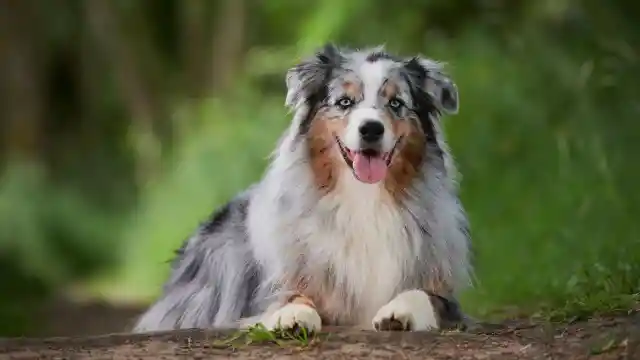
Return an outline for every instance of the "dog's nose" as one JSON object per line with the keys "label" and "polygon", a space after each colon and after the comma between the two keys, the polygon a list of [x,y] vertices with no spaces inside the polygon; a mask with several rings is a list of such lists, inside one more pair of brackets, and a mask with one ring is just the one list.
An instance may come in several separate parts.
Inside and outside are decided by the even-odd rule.
{"label": "dog's nose", "polygon": [[374,142],[380,140],[383,134],[385,129],[383,124],[379,121],[371,120],[366,120],[359,128],[359,132],[362,139],[368,142]]}

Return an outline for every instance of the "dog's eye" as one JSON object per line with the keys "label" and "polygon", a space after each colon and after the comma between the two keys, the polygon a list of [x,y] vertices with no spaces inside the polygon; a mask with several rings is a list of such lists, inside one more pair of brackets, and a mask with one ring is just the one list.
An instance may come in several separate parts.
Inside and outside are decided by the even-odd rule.
{"label": "dog's eye", "polygon": [[404,105],[402,101],[400,99],[396,98],[391,98],[393,99],[389,100],[388,105],[392,110],[397,111]]}
{"label": "dog's eye", "polygon": [[348,109],[349,108],[354,104],[353,100],[347,97],[342,97],[336,102],[337,106],[338,106],[344,110]]}

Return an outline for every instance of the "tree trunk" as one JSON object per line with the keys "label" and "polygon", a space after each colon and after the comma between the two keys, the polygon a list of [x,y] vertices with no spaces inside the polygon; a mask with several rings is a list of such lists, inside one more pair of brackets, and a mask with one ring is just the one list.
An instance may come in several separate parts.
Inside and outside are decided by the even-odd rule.
{"label": "tree trunk", "polygon": [[[154,122],[159,118],[158,109],[156,105],[148,82],[144,75],[142,65],[136,62],[140,57],[135,50],[137,45],[131,38],[138,38],[125,33],[122,28],[118,13],[114,8],[114,3],[109,0],[93,0],[84,2],[87,21],[95,39],[104,52],[100,55],[105,57],[111,65],[119,89],[132,117],[131,131],[132,143],[137,152],[138,160],[136,171],[137,185],[145,185],[159,168],[161,153],[161,144],[157,137]],[[151,40],[142,38],[137,40],[141,42]]]}
{"label": "tree trunk", "polygon": [[2,134],[6,158],[23,158],[29,160],[38,160],[42,145],[42,123],[46,110],[46,92],[44,86],[44,74],[47,59],[44,45],[38,26],[42,20],[38,18],[33,1],[13,1],[9,7],[6,3],[0,13],[0,87],[0,93],[3,100],[4,116],[2,127]]}
{"label": "tree trunk", "polygon": [[180,9],[180,15],[179,22],[181,26],[182,63],[184,64],[184,76],[187,96],[198,98],[206,94],[207,88],[209,81],[206,81],[206,74],[208,71],[207,61],[210,60],[209,50],[211,46],[210,35],[208,28],[207,16],[210,15],[207,11],[207,2],[203,0],[192,0],[183,2],[179,5]]}
{"label": "tree trunk", "polygon": [[220,5],[221,6],[213,38],[212,55],[212,60],[209,64],[211,71],[209,76],[211,88],[214,94],[220,94],[226,92],[231,86],[243,59],[245,40],[245,25],[246,15],[245,0],[223,0]]}

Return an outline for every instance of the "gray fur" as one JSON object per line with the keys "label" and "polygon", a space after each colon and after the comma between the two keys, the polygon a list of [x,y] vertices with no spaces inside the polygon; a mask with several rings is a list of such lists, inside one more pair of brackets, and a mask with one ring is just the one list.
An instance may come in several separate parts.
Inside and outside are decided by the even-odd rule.
{"label": "gray fur", "polygon": [[253,258],[245,227],[248,203],[250,196],[250,190],[235,198],[214,213],[208,221],[201,225],[194,235],[185,242],[173,261],[171,274],[163,289],[163,293],[153,306],[139,319],[135,328],[135,332],[181,328],[207,328],[215,324],[219,326],[234,326],[237,319],[248,316],[254,312],[253,299],[261,277],[259,268]]}
{"label": "gray fur", "polygon": [[[328,44],[314,56],[291,69],[286,76],[287,90],[286,103],[295,113],[292,123],[282,138],[267,172],[260,182],[233,199],[206,222],[184,243],[172,266],[172,271],[159,298],[140,318],[134,328],[136,332],[183,328],[202,328],[238,326],[247,319],[257,319],[278,299],[286,295],[285,277],[293,273],[322,274],[333,278],[335,300],[339,307],[336,323],[359,323],[371,316],[371,311],[404,289],[419,287],[434,276],[433,269],[436,264],[445,278],[457,290],[470,284],[472,269],[469,256],[470,245],[467,219],[457,194],[456,170],[440,126],[440,114],[458,112],[458,93],[455,84],[444,72],[441,64],[424,58],[401,59],[387,53],[381,48],[362,51],[340,49]],[[338,215],[347,210],[338,198],[329,199],[318,193],[312,184],[305,146],[297,146],[305,140],[305,131],[317,110],[323,107],[331,107],[340,90],[335,81],[345,76],[363,76],[357,72],[363,63],[386,60],[390,65],[389,75],[405,79],[401,95],[407,104],[407,111],[416,112],[428,141],[425,150],[428,155],[418,177],[406,192],[406,199],[397,209],[405,225],[399,226],[397,236],[398,282],[377,291],[366,286],[370,280],[348,271],[350,265],[332,255],[341,242],[332,245],[318,242],[315,236],[326,235],[326,240],[359,234],[344,228],[350,224]],[[453,294],[444,294],[453,304],[442,308],[452,309],[457,314],[439,314],[445,318],[459,318],[459,308]],[[374,259],[377,254],[359,254],[364,259]],[[385,260],[394,265],[393,258],[387,256]],[[349,209],[359,209],[358,204],[351,204]],[[320,277],[313,275],[310,282]]]}

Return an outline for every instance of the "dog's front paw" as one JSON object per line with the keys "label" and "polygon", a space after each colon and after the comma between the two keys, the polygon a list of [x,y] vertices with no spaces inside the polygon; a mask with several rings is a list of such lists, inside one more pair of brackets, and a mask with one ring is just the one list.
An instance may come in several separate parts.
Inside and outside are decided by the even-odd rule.
{"label": "dog's front paw", "polygon": [[297,330],[303,328],[311,332],[317,332],[321,330],[321,319],[317,311],[309,305],[296,303],[289,303],[268,316],[262,322],[265,327],[269,330]]}
{"label": "dog's front paw", "polygon": [[372,323],[376,331],[419,331],[439,328],[435,310],[429,296],[426,292],[419,290],[409,290],[398,295],[392,300],[381,308],[374,317]]}

